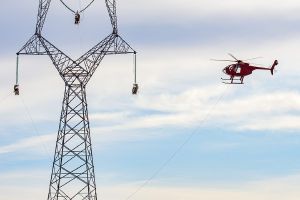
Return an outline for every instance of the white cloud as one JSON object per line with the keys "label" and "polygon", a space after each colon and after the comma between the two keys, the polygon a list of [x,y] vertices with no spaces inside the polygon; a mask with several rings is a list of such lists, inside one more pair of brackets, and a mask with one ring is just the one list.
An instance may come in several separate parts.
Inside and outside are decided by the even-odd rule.
{"label": "white cloud", "polygon": [[[272,131],[294,131],[300,129],[299,120],[299,116],[294,115],[293,112],[300,112],[300,95],[297,91],[291,92],[277,92],[266,94],[256,94],[249,96],[246,95],[237,99],[228,98],[229,94],[235,93],[228,88],[210,86],[205,88],[192,89],[178,94],[164,94],[156,96],[145,96],[138,99],[136,104],[138,109],[132,111],[120,112],[95,113],[91,115],[92,124],[97,124],[91,128],[94,140],[105,142],[109,142],[124,140],[135,140],[146,139],[150,137],[158,137],[158,135],[137,134],[136,131],[129,131],[136,129],[144,129],[174,127],[197,128],[205,126],[213,127],[222,125],[228,129],[243,131],[252,130],[259,131],[263,130]],[[0,153],[4,153],[33,149],[54,141],[56,134],[48,134],[50,135],[37,136],[19,141],[10,145],[0,147]],[[136,115],[135,111],[147,109],[154,110],[159,113],[147,115]],[[218,88],[213,91],[212,88]]]}
{"label": "white cloud", "polygon": [[[223,124],[228,128],[242,130],[296,130],[299,126],[297,121],[300,117],[294,116],[293,112],[300,112],[300,95],[297,91],[285,92],[274,92],[266,94],[256,93],[249,96],[244,95],[236,99],[228,98],[229,94],[241,92],[243,89],[232,91],[230,87],[225,88],[210,86],[205,88],[192,89],[178,94],[163,94],[155,96],[145,96],[138,99],[137,106],[141,109],[145,109],[154,110],[162,113],[134,117],[134,115],[127,120],[122,120],[116,125],[104,127],[103,130],[121,130],[143,128],[149,128],[170,126],[177,127],[194,127],[217,124]],[[211,88],[218,88],[213,90]]]}
{"label": "white cloud", "polygon": [[[227,56],[225,51],[212,47],[204,47],[200,48],[192,47],[169,48],[165,47],[154,53],[153,49],[147,49],[140,58],[138,75],[142,93],[137,97],[130,97],[130,89],[132,82],[132,67],[131,58],[125,57],[112,58],[108,57],[96,73],[88,86],[88,99],[92,124],[100,122],[103,129],[111,131],[119,129],[147,128],[163,126],[188,126],[192,124],[197,125],[205,116],[211,108],[213,104],[221,95],[226,86],[220,84],[221,71],[223,63],[215,63],[208,60],[213,57],[220,58]],[[246,85],[237,88],[228,86],[230,97],[219,103],[217,108],[210,114],[221,123],[233,124],[226,127],[235,127],[245,129],[269,129],[267,122],[293,116],[287,113],[299,107],[299,94],[283,84],[297,85],[297,79],[288,79],[300,70],[290,58],[296,56],[298,40],[289,40],[262,46],[254,56],[250,49],[241,50],[238,56],[245,57],[251,53],[250,57],[265,54],[268,59],[263,59],[266,64],[271,63],[274,55],[281,55],[279,71],[273,78],[267,73],[256,73],[251,77],[246,79]],[[63,84],[53,66],[49,62],[47,57],[41,59],[21,57],[21,94],[36,124],[42,121],[58,121],[63,95]],[[13,97],[0,106],[1,120],[6,124],[16,124],[23,123],[25,118],[26,123],[31,123],[21,102]],[[14,57],[7,59],[1,59],[2,64],[9,67],[4,69],[4,74],[11,74],[11,77],[5,76],[1,89],[10,91],[12,85],[8,84],[10,79],[14,79]],[[165,113],[135,115],[140,109],[161,111]],[[273,126],[273,129],[294,129],[296,125],[290,125],[287,119],[282,126]],[[227,45],[220,45],[220,49],[225,49]],[[247,119],[248,115],[253,115],[251,120]],[[113,121],[113,125],[105,124]],[[50,131],[56,131],[56,126]],[[230,122],[235,121],[238,126]],[[283,52],[290,52],[288,55]],[[275,119],[272,115],[277,115]],[[280,92],[276,91],[280,88]]]}
{"label": "white cloud", "polygon": [[101,112],[103,113],[98,113],[90,114],[89,117],[90,120],[102,122],[104,121],[105,122],[112,122],[116,120],[122,120],[129,116],[131,114],[128,112]]}
{"label": "white cloud", "polygon": [[267,116],[269,117],[263,119],[259,118],[253,119],[248,120],[248,122],[238,127],[239,130],[254,130],[252,131],[268,130],[272,131],[274,130],[281,131],[286,130],[284,131],[295,130],[299,130],[300,126],[299,122],[300,118],[299,116],[286,115],[282,115],[280,116]]}
{"label": "white cloud", "polygon": [[[192,200],[206,199],[213,200],[223,199],[226,200],[250,200],[254,199],[261,200],[281,200],[283,199],[296,200],[300,194],[297,185],[299,185],[300,177],[299,175],[292,175],[294,176],[280,177],[250,182],[246,182],[234,185],[225,183],[221,184],[206,186],[197,186],[199,187],[192,186],[188,187],[172,186],[159,186],[158,182],[154,183],[143,188],[136,193],[130,198],[124,198],[129,197],[140,187],[141,183],[139,183],[128,185],[120,185],[116,187],[104,187],[102,192],[103,198],[115,200],[120,199],[128,200],[143,199],[147,200],[156,199]],[[174,185],[178,185],[175,182]]]}
{"label": "white cloud", "polygon": [[[217,200],[221,199],[228,200],[280,200],[284,199],[293,200],[297,200],[300,194],[298,186],[300,182],[300,175],[290,175],[292,176],[281,177],[277,177],[269,179],[250,182],[245,182],[238,184],[231,184],[219,183],[215,185],[211,184],[204,186],[203,185],[181,186],[176,183],[167,185],[162,185],[158,182],[153,182],[140,190],[131,197],[133,198],[127,198],[137,190],[141,184],[141,182],[122,184],[114,184],[98,185],[97,192],[99,196],[104,199],[117,200],[133,200],[137,199],[150,200],[156,199],[160,200],[164,199],[185,200],[197,200],[202,199]],[[1,183],[0,184],[0,191],[3,199],[18,200],[24,198],[35,200],[41,199],[46,197],[48,189],[48,178],[45,177],[46,172],[29,171],[25,172],[18,172],[6,174],[0,174]]]}
{"label": "white cloud", "polygon": [[203,1],[189,0],[183,1],[175,0],[160,1],[158,0],[148,1],[128,0],[118,2],[119,13],[121,21],[144,21],[148,19],[157,19],[157,23],[162,23],[169,19],[174,19],[174,21],[186,22],[187,23],[200,18],[210,16],[210,17],[234,15],[235,16],[260,16],[262,17],[268,15],[280,15],[286,18],[291,18],[296,16],[300,8],[300,3],[296,0],[289,0],[284,2],[279,0],[259,1],[260,0],[250,1],[244,1],[229,0],[225,1],[211,0],[201,0]]}

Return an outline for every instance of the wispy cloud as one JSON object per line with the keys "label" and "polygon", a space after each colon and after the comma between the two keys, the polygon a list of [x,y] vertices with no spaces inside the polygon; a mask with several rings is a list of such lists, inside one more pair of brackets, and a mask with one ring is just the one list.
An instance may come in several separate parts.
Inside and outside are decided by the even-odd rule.
{"label": "wispy cloud", "polygon": [[52,134],[48,134],[50,135],[44,135],[32,137],[24,139],[21,140],[9,145],[6,145],[0,146],[0,154],[2,154],[14,152],[19,151],[19,152],[30,151],[39,152],[44,151],[45,153],[49,153],[47,146],[44,145],[50,142],[55,142],[52,140],[56,137]]}
{"label": "wispy cloud", "polygon": [[[295,130],[300,126],[295,122],[300,118],[294,115],[300,112],[300,95],[297,91],[283,92],[274,92],[266,94],[262,93],[251,95],[244,95],[236,99],[229,97],[228,93],[234,93],[230,88],[211,89],[217,87],[209,87],[189,90],[178,94],[165,94],[149,97],[139,98],[137,105],[141,110],[145,109],[158,112],[158,113],[141,116],[134,116],[134,112],[127,120],[120,118],[118,125],[106,126],[102,128],[112,130],[137,129],[150,128],[168,126],[180,127],[189,126],[206,126],[214,123],[226,125],[227,128],[241,130]],[[285,101],[288,97],[289,101]],[[237,93],[239,90],[235,90]]]}
{"label": "wispy cloud", "polygon": [[[281,199],[297,200],[300,194],[298,186],[300,182],[300,178],[298,174],[285,177],[281,177],[251,182],[245,182],[238,184],[220,184],[205,186],[201,185],[195,186],[181,186],[177,183],[166,185],[161,185],[159,181],[143,188],[133,195],[129,200],[142,199],[146,200],[161,199],[174,199],[195,200],[204,199],[217,200],[221,199],[228,200],[242,200],[240,199],[249,200],[255,199],[260,200],[283,200]],[[37,172],[19,172],[15,173],[12,173],[7,176],[0,175],[1,180],[0,187],[0,191],[3,198],[8,198],[11,200],[18,200],[28,196],[33,200],[37,200],[46,197],[47,193],[48,180],[44,178],[45,173]],[[128,197],[136,191],[141,184],[141,182],[134,182],[136,183],[105,185],[98,185],[98,193],[103,199],[120,200],[128,200]],[[12,184],[12,180],[24,183],[24,185],[18,184]],[[9,180],[10,184],[3,184],[8,182]],[[39,185],[35,184],[39,181]]]}
{"label": "wispy cloud", "polygon": [[[300,193],[297,187],[299,183],[300,179],[299,175],[292,175],[294,176],[280,177],[252,182],[245,182],[238,185],[232,185],[228,184],[224,185],[198,186],[199,187],[191,186],[187,187],[173,186],[149,186],[143,188],[136,193],[133,193],[141,183],[137,183],[134,185],[122,185],[115,187],[104,187],[102,193],[104,197],[115,200],[120,199],[129,199],[127,197],[132,200],[137,199],[144,199],[148,200],[155,199],[179,199],[192,200],[205,199],[216,200],[223,199],[228,200],[233,199],[238,200],[242,199],[249,200],[253,199],[262,200],[282,200],[283,198],[292,200],[296,200]],[[159,183],[157,182],[152,185],[159,185]],[[175,182],[174,185],[178,185]]]}
{"label": "wispy cloud", "polygon": [[[155,19],[162,19],[158,21],[166,21],[171,18],[181,21],[188,20],[192,21],[209,16],[209,17],[230,15],[241,16],[248,16],[267,15],[287,13],[286,17],[296,16],[292,13],[300,9],[299,1],[295,0],[288,0],[286,3],[279,0],[261,1],[257,0],[253,1],[242,1],[230,0],[221,2],[217,0],[207,0],[201,1],[189,0],[185,1],[175,0],[160,1],[158,0],[143,2],[135,0],[124,1],[118,2],[121,8],[119,12],[127,21],[152,21]],[[138,15],[139,17],[134,17]]]}

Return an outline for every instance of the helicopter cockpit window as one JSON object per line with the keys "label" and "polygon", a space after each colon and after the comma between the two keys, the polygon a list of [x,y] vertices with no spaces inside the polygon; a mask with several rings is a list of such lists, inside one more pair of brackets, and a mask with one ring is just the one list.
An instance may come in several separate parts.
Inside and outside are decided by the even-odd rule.
{"label": "helicopter cockpit window", "polygon": [[241,73],[241,68],[238,64],[236,67],[236,73]]}

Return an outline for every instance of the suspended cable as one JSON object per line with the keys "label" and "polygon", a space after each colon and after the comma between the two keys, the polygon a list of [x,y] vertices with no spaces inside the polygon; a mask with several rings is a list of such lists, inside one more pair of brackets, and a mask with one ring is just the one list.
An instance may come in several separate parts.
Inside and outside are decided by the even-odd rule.
{"label": "suspended cable", "polygon": [[78,4],[79,10],[76,11],[71,8],[62,0],[59,1],[69,10],[73,13],[75,14],[75,24],[78,25],[79,25],[81,16],[80,14],[84,12],[86,9],[90,7],[95,0],[93,0],[89,3],[82,9],[81,8],[81,3],[79,0]]}
{"label": "suspended cable", "polygon": [[90,7],[95,0],[92,0],[87,6],[82,9],[81,9],[79,13],[81,13],[85,11],[86,9]]}
{"label": "suspended cable", "polygon": [[6,99],[12,95],[12,93],[10,91],[7,95],[0,99],[0,104],[2,104]]}
{"label": "suspended cable", "polygon": [[[21,101],[29,118],[31,122],[33,129],[34,127],[34,132],[37,137],[42,137],[41,133],[40,135],[37,127],[35,124],[37,124],[34,121],[28,106],[25,103],[24,98],[23,100],[22,96],[20,96]],[[52,158],[46,145],[45,146],[45,142],[41,142],[42,145],[45,152],[51,160],[51,158]]]}
{"label": "suspended cable", "polygon": [[86,6],[82,9],[78,10],[80,11],[75,11],[71,8],[62,0],[59,1],[69,10],[73,13],[75,14],[76,12],[81,13],[85,11],[86,9],[90,7],[95,0],[93,0]]}
{"label": "suspended cable", "polygon": [[203,125],[209,118],[212,112],[220,102],[226,95],[225,95],[227,91],[226,89],[220,96],[205,116],[201,121],[199,126],[194,129],[191,133],[175,150],[171,155],[150,177],[146,180],[131,194],[126,198],[126,200],[130,200],[131,199],[139,192],[147,186],[162,170],[166,168],[171,161],[177,156],[177,154],[181,152],[183,148],[187,145],[196,134],[198,134],[198,131],[201,125]]}
{"label": "suspended cable", "polygon": [[75,14],[76,12],[69,7],[63,0],[60,0],[61,3],[69,10]]}

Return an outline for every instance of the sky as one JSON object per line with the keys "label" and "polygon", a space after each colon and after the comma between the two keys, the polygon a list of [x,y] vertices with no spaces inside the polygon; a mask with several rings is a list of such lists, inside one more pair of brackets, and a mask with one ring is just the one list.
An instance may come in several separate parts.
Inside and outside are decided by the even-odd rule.
{"label": "sky", "polygon": [[[153,1],[123,0],[117,2],[119,33],[138,53],[138,82],[141,90],[137,96],[130,95],[133,82],[133,57],[129,55],[106,56],[87,86],[87,92],[97,187],[98,199],[117,200],[162,200],[166,199],[181,200],[251,200],[294,200],[299,199],[300,169],[300,122],[300,105],[298,53],[300,48],[300,29],[298,25],[300,18],[300,2],[296,0],[270,0],[266,1],[250,0],[200,0],[177,0]],[[15,81],[16,53],[34,33],[38,4],[38,0],[16,1],[18,0],[2,1],[0,9],[1,40],[0,53],[0,187],[1,199],[17,200],[22,199],[46,199],[48,190],[56,137],[64,88],[64,84],[47,56],[20,56],[20,96],[13,96],[12,89]],[[112,31],[104,1],[97,1],[83,13],[80,26],[73,25],[74,16],[58,0],[52,1],[43,32],[44,37],[75,59],[99,42]],[[214,62],[209,59],[229,59],[228,52],[241,59],[263,57],[252,62],[258,65],[269,67],[276,58],[280,62],[273,77],[268,71],[256,71],[244,80],[245,85],[223,85],[220,78],[227,76],[221,72],[228,63]],[[82,7],[85,1],[74,0],[69,4],[76,9]]]}

